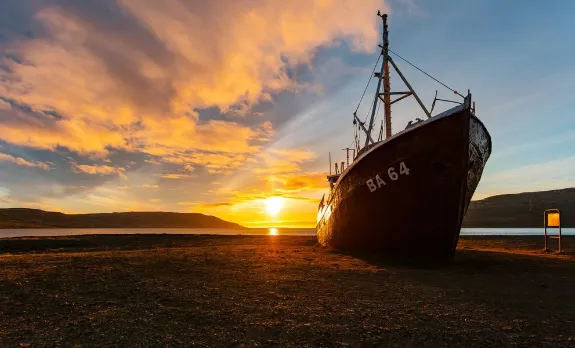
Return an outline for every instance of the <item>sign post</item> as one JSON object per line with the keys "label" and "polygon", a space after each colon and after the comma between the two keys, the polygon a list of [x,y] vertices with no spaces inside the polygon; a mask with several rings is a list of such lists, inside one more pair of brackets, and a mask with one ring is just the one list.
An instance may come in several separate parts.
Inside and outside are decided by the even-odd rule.
{"label": "sign post", "polygon": [[[544,228],[545,242],[544,247],[546,251],[548,250],[547,243],[549,238],[554,238],[558,239],[558,252],[561,252],[561,215],[559,209],[546,209],[544,212]],[[548,236],[547,231],[547,227],[557,227],[559,231],[558,236]]]}

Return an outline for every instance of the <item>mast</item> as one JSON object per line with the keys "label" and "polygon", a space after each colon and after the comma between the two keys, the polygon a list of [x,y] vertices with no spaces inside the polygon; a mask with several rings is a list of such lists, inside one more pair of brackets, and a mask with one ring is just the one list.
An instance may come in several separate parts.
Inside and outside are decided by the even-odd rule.
{"label": "mast", "polygon": [[391,137],[392,133],[391,124],[391,108],[390,95],[391,87],[390,89],[389,70],[389,55],[388,48],[389,44],[388,37],[387,14],[382,15],[383,25],[383,44],[384,66],[385,66],[384,73],[384,103],[385,107],[384,111],[385,119],[385,123],[386,139]]}
{"label": "mast", "polygon": [[[383,45],[379,45],[382,49],[381,53],[383,60],[380,73],[376,72],[374,75],[378,80],[368,128],[366,130],[354,112],[354,120],[358,120],[359,124],[366,134],[366,139],[364,148],[368,147],[370,141],[375,143],[371,137],[377,106],[378,98],[384,103],[385,132],[387,140],[392,136],[391,115],[391,105],[401,100],[410,96],[414,97],[428,118],[432,116],[393,60],[389,54],[389,46],[387,18],[387,14],[382,15],[379,10],[377,14],[382,20],[383,26]],[[390,82],[389,65],[391,64],[394,69],[409,90],[410,91],[391,92]],[[395,95],[399,96],[395,100],[391,101],[391,95]],[[384,87],[383,93],[380,93],[382,79]]]}
{"label": "mast", "polygon": [[[370,135],[373,128],[374,119],[377,107],[377,103],[379,98],[381,85],[381,77],[385,72],[388,76],[388,66],[386,58],[387,56],[387,52],[384,53],[384,50],[381,51],[384,56],[384,61],[382,64],[380,73],[375,73],[378,80],[373,104],[372,111],[368,128],[366,132],[367,135],[365,145],[364,147],[367,148],[368,145],[371,138]],[[387,21],[386,23],[387,16],[386,14],[382,15],[378,10],[378,16],[381,17],[384,23],[384,30],[383,35],[384,45],[387,41]]]}

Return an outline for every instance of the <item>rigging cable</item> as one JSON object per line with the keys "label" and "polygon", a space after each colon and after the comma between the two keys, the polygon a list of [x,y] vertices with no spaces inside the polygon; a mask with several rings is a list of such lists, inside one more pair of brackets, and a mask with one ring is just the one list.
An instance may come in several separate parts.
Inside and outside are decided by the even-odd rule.
{"label": "rigging cable", "polygon": [[[358,129],[360,132],[361,134],[361,125],[359,123],[365,125],[366,122],[373,108],[373,105],[370,104],[370,107],[363,122],[358,122],[358,125],[357,124]],[[380,105],[378,103],[378,105],[376,107]],[[355,122],[355,117],[354,120]],[[353,142],[352,143],[353,145]]]}
{"label": "rigging cable", "polygon": [[[356,116],[362,101],[371,82],[371,80],[374,76],[375,71],[380,60],[382,56],[381,54],[380,54],[375,64],[367,84],[359,101],[355,111],[354,114]],[[371,112],[372,107],[371,106],[366,117],[364,121],[363,120],[363,125],[366,122],[370,112]],[[355,140],[351,142],[350,146],[354,144]],[[356,120],[354,116],[354,125],[356,121]],[[359,124],[357,128],[360,128]]]}
{"label": "rigging cable", "polygon": [[465,97],[456,91],[432,76],[413,64],[398,54],[394,52],[390,49],[387,50],[392,53],[410,65],[426,75],[445,87],[446,88],[453,92],[453,93],[458,95],[463,98],[465,98]]}
{"label": "rigging cable", "polygon": [[380,108],[381,104],[379,103],[378,102],[376,109],[376,114],[374,118],[374,125],[375,123],[375,119],[376,121],[379,114],[380,109],[381,111],[381,106]]}
{"label": "rigging cable", "polygon": [[[455,90],[451,88],[444,83],[440,81],[426,72],[398,54],[388,48],[388,52],[393,54],[405,62],[421,72],[430,78],[434,80],[443,86],[447,89],[463,98],[466,98]],[[374,75],[375,71],[380,60],[382,56],[381,53],[376,62],[370,77],[361,97],[359,101],[358,105],[354,113],[354,126],[356,123],[357,111],[358,111],[362,101]],[[360,130],[360,126],[358,123],[357,130],[357,134],[355,128],[354,131],[355,135],[354,137],[355,139],[351,142],[350,146],[356,143],[357,136],[361,134]],[[369,115],[369,114],[373,108],[371,105],[368,113],[363,123],[364,125]],[[374,119],[377,118],[377,113],[378,115],[380,109],[378,104],[376,107],[376,114]]]}
{"label": "rigging cable", "polygon": [[381,54],[380,54],[377,61],[376,62],[365,89],[361,97],[355,112],[357,112],[363,99],[371,81],[371,80],[374,76],[375,71],[379,62],[381,58]]}
{"label": "rigging cable", "polygon": [[[372,111],[374,106],[371,104],[370,103],[370,107],[363,122],[364,125],[367,121],[367,117],[368,119]],[[374,124],[378,114],[379,113],[380,107],[380,103],[378,103],[375,105],[376,109],[376,114],[374,118]],[[370,134],[371,136],[371,133]]]}
{"label": "rigging cable", "polygon": [[374,125],[375,123],[375,119],[376,121],[379,114],[380,109],[381,111],[381,106],[380,108],[381,104],[379,103],[378,102],[376,109],[376,113],[374,119]]}

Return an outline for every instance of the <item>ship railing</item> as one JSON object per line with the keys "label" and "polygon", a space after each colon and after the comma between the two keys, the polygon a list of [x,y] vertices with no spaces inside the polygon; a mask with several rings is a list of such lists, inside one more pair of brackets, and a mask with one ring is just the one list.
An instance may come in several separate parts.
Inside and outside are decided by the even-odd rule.
{"label": "ship railing", "polygon": [[[468,95],[465,97],[463,97],[464,101],[456,101],[444,99],[437,98],[438,92],[438,90],[436,90],[435,96],[429,113],[432,114],[433,111],[436,103],[436,101],[440,101],[445,102],[461,105],[465,103],[470,101],[470,90],[468,90]],[[475,104],[473,101],[472,110],[474,114],[475,112]],[[461,96],[461,95],[457,93],[457,94]]]}

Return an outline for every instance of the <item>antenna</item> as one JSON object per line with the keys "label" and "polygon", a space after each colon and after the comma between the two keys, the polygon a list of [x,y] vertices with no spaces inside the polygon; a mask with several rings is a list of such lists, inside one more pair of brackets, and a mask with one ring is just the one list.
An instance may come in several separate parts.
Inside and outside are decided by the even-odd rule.
{"label": "antenna", "polygon": [[329,152],[329,160],[330,176],[332,175],[331,169],[332,171],[331,162],[331,152]]}

